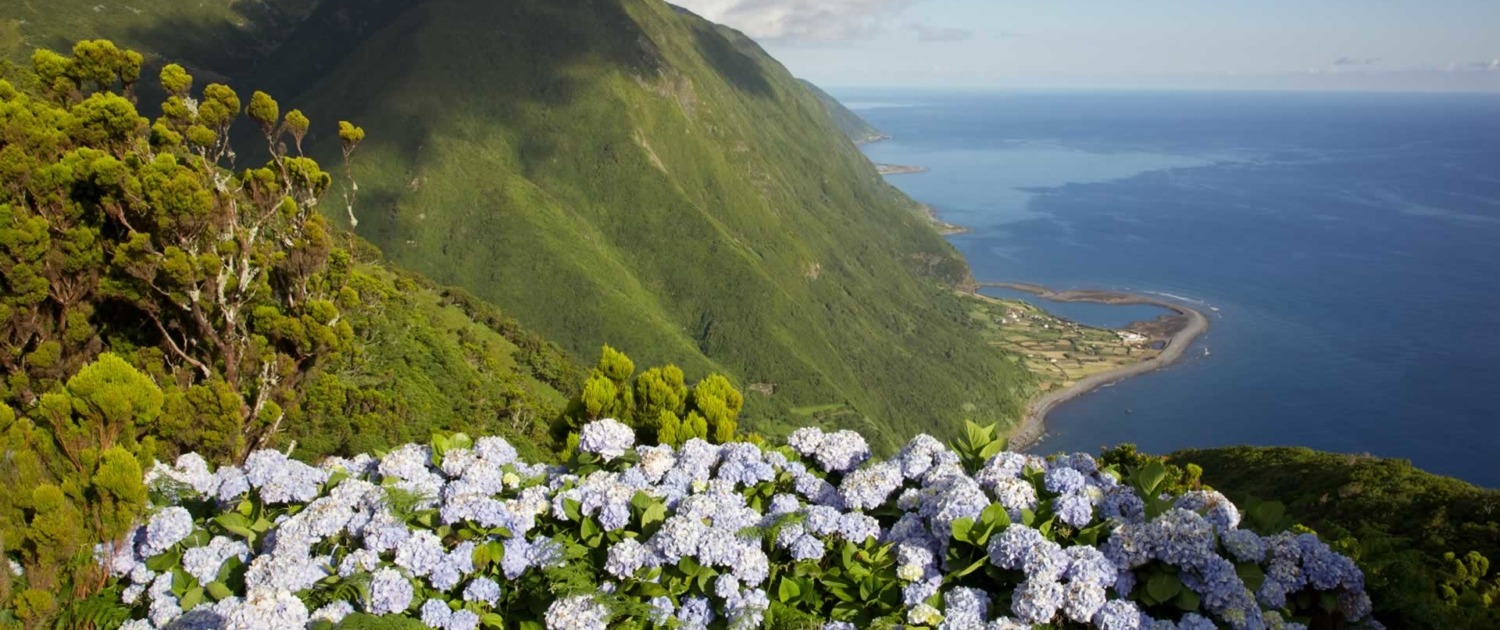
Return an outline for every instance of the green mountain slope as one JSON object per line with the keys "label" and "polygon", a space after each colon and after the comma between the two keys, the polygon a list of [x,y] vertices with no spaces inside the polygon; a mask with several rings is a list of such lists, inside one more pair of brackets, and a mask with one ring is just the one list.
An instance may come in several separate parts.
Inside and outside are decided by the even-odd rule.
{"label": "green mountain slope", "polygon": [[438,286],[420,276],[374,262],[359,266],[353,282],[362,299],[362,307],[350,313],[359,340],[352,352],[307,385],[313,393],[287,422],[289,434],[283,442],[297,442],[300,455],[351,454],[428,440],[433,433],[467,432],[472,435],[504,435],[522,451],[545,462],[556,456],[548,431],[551,420],[563,411],[586,374],[561,349],[526,330],[496,308],[474,299],[461,289]]}
{"label": "green mountain slope", "polygon": [[608,341],[644,363],[681,362],[691,375],[722,369],[751,387],[751,414],[762,419],[807,406],[850,409],[897,433],[940,430],[964,415],[1010,419],[1018,413],[1022,372],[984,346],[967,322],[950,286],[968,278],[963,261],[837,131],[816,98],[747,39],[653,0],[597,0],[564,5],[536,0],[431,0],[405,11],[338,62],[328,77],[297,102],[312,114],[341,111],[370,130],[356,173],[362,185],[359,231],[400,263],[503,305],[523,322],[582,354]]}
{"label": "green mountain slope", "polygon": [[[324,0],[284,1],[272,27],[246,23],[245,12],[177,7],[154,26],[131,27],[129,39],[164,58],[188,53],[187,63],[231,75],[237,86],[269,89],[316,120],[351,118],[370,132],[356,159],[358,233],[380,246],[394,262],[503,306],[523,324],[585,357],[610,342],[646,365],[677,362],[695,379],[712,370],[727,373],[749,392],[747,427],[768,432],[813,421],[856,426],[889,440],[920,431],[943,433],[964,417],[1008,422],[1017,417],[1031,381],[1011,360],[984,347],[952,287],[968,281],[967,266],[906,197],[888,185],[837,128],[819,98],[747,38],[656,0],[590,0],[568,3],[533,0]],[[83,23],[29,24],[28,40],[115,34],[99,19]],[[228,27],[248,40],[234,48],[151,46],[151,42],[212,41]],[[338,140],[315,130],[308,143],[323,158],[334,157]],[[67,13],[80,14],[84,0],[63,0]],[[325,209],[337,221],[345,216],[339,207]]]}
{"label": "green mountain slope", "polygon": [[804,86],[817,97],[839,130],[856,143],[866,143],[881,140],[887,138],[884,134],[859,116],[830,94],[809,81],[799,80]]}

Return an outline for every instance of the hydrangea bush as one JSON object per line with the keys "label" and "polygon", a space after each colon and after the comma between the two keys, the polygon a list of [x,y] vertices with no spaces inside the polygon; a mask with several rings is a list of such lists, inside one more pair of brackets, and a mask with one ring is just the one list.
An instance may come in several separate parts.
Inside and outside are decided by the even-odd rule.
{"label": "hydrangea bush", "polygon": [[928,436],[918,436],[888,460],[875,460],[858,433],[799,429],[779,448],[691,440],[680,448],[636,445],[629,427],[609,419],[583,426],[578,455],[562,468],[527,464],[503,438],[435,438],[431,445],[408,445],[379,456],[329,459],[314,467],[266,450],[251,455],[243,467],[211,468],[192,453],[147,472],[155,509],[129,539],[97,550],[135,616],[125,628],[330,628],[369,616],[398,616],[443,630],[487,628],[754,628],[772,625],[836,630],[894,626],[964,629],[1095,627],[1112,630],[1374,627],[1360,569],[1309,533],[1262,536],[1241,527],[1238,508],[1214,491],[1163,494],[1161,464],[1121,471],[1082,454],[1044,458],[970,444],[954,450]]}

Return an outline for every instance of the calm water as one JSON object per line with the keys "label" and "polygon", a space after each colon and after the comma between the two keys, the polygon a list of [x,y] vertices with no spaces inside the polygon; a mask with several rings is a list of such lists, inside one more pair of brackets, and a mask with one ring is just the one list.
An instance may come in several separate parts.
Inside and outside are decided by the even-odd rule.
{"label": "calm water", "polygon": [[1303,445],[1326,450],[1409,458],[1427,469],[1490,486],[1500,485],[1500,230],[1500,96],[1234,93],[1044,93],[962,94],[844,91],[863,116],[896,139],[866,147],[875,161],[927,166],[931,173],[893,177],[892,182],[973,232],[953,238],[981,279],[1033,282],[1060,288],[1099,288],[1157,292],[1195,300],[1213,317],[1213,328],[1182,364],[1093,393],[1056,410],[1048,421],[1055,434],[1041,450],[1089,449],[1126,440],[1158,453],[1184,447],[1241,444]]}
{"label": "calm water", "polygon": [[1089,326],[1116,328],[1123,328],[1134,322],[1152,320],[1164,315],[1170,315],[1173,311],[1152,305],[1114,305],[1086,302],[1065,302],[1042,299],[1031,293],[999,287],[986,287],[981,289],[980,293],[997,298],[1023,300],[1039,306],[1053,314]]}

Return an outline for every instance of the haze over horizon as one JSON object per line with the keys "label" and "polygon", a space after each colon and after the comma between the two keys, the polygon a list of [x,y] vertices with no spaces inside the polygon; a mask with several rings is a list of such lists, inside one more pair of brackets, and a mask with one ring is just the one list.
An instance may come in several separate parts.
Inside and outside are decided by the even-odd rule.
{"label": "haze over horizon", "polygon": [[1056,3],[999,3],[987,0],[680,0],[676,3],[707,18],[744,31],[797,74],[827,87],[1210,89],[1433,91],[1500,92],[1500,44],[1492,35],[1500,20],[1500,3],[1471,0],[1398,1],[1376,4],[1347,0],[1332,0],[1311,5],[1293,0],[1268,0],[1256,3],[1211,3],[1176,0],[1146,0],[1132,4],[1083,1]]}

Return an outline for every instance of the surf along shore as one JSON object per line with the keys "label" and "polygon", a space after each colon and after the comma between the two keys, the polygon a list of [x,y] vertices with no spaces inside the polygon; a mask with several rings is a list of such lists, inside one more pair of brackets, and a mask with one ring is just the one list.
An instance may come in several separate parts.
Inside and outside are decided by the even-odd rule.
{"label": "surf along shore", "polygon": [[1111,370],[1090,375],[1067,387],[1046,393],[1030,402],[1020,424],[1010,434],[1010,449],[1020,451],[1035,445],[1045,436],[1045,416],[1059,405],[1108,384],[1166,367],[1180,359],[1196,338],[1209,329],[1209,319],[1201,312],[1177,302],[1144,295],[1095,290],[1056,291],[1039,285],[1009,282],[979,282],[978,287],[1005,288],[1025,292],[1047,300],[1065,302],[1087,302],[1115,305],[1140,304],[1157,306],[1173,311],[1176,315],[1141,324],[1153,338],[1165,344],[1157,356]]}
{"label": "surf along shore", "polygon": [[[976,282],[960,290],[982,300],[993,300],[979,293],[979,289],[986,287],[1006,288],[1032,294],[1043,299],[1062,302],[1088,302],[1113,305],[1141,304],[1162,307],[1176,314],[1151,321],[1132,324],[1130,329],[1147,337],[1154,343],[1163,344],[1156,356],[1109,370],[1090,374],[1069,385],[1042,394],[1030,401],[1020,422],[1009,434],[1009,449],[1020,452],[1039,443],[1045,436],[1045,420],[1048,413],[1061,404],[1090,392],[1102,386],[1166,367],[1179,360],[1196,339],[1209,329],[1209,320],[1203,313],[1180,303],[1150,296],[1099,290],[1080,290],[1056,291],[1040,285],[1012,282]],[[920,210],[943,237],[967,233],[969,228],[943,221],[936,210],[928,204],[920,204]],[[883,176],[927,173],[929,169],[918,166],[875,164],[878,173]],[[883,136],[866,142],[878,142],[891,137]]]}

